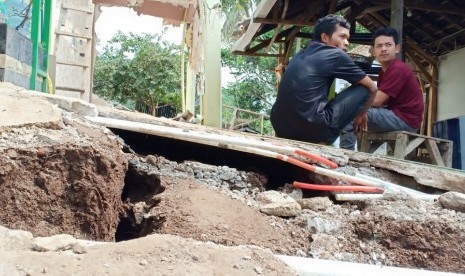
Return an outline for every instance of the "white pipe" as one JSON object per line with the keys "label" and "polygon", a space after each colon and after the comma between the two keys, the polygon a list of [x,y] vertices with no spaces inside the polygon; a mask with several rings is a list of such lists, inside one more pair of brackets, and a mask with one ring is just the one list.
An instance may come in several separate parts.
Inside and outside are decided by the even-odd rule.
{"label": "white pipe", "polygon": [[[207,133],[201,133],[170,127],[120,120],[110,118],[94,117],[87,117],[90,121],[104,125],[108,127],[127,130],[142,133],[160,136],[197,143],[232,149],[273,158],[277,158],[316,173],[335,178],[349,181],[356,184],[372,186],[377,184],[373,181],[367,180],[358,177],[327,169],[314,166],[303,162],[294,158],[284,156],[272,151],[244,146],[246,144],[251,142],[249,141],[244,141],[243,145],[233,144],[235,137],[221,136],[221,138],[228,138],[226,139],[219,139],[218,135],[214,136]],[[280,148],[282,146],[275,146]]]}
{"label": "white pipe", "polygon": [[313,275],[326,276],[357,276],[366,275],[370,276],[375,275],[380,275],[385,276],[390,275],[423,276],[447,276],[464,275],[454,273],[434,271],[421,269],[413,269],[389,266],[347,262],[299,257],[280,255],[274,255],[277,257],[295,270],[301,276]]}
{"label": "white pipe", "polygon": [[356,176],[364,179],[372,181],[378,183],[379,187],[381,187],[386,190],[399,193],[403,193],[402,192],[413,196],[418,195],[426,195],[428,194],[422,192],[399,185],[379,179],[365,175],[356,172]]}
{"label": "white pipe", "polygon": [[[359,201],[377,199],[386,199],[387,197],[386,193],[384,194],[335,194],[335,199],[338,201]],[[407,195],[416,199],[427,201],[433,201],[431,202],[437,201],[440,195],[433,195],[424,194],[420,195]]]}

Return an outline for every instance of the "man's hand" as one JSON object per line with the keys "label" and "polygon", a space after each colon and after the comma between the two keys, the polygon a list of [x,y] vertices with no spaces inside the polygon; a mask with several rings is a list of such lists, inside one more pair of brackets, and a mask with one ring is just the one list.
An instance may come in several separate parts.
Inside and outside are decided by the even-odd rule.
{"label": "man's hand", "polygon": [[355,118],[353,122],[354,130],[355,133],[367,132],[367,123],[368,122],[367,113],[364,112]]}

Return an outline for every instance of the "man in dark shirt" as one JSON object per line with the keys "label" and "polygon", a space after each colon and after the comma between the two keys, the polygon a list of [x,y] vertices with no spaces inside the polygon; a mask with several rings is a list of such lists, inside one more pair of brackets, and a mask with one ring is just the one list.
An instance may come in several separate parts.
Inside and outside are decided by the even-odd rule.
{"label": "man in dark shirt", "polygon": [[[396,58],[396,54],[399,52],[398,37],[397,31],[390,27],[378,29],[373,35],[374,45],[374,55],[381,65],[381,70],[378,81],[378,91],[375,99],[367,114],[368,126],[368,130],[376,132],[403,131],[417,132],[421,125],[424,108],[422,93],[417,78],[409,66]],[[349,124],[345,129],[345,133],[341,136],[340,147],[353,150],[357,139],[356,134],[352,131],[353,127]]]}
{"label": "man in dark shirt", "polygon": [[[271,122],[278,137],[298,140],[315,143],[333,143],[337,138],[344,127],[352,121],[357,130],[362,130],[367,128],[366,113],[373,102],[377,91],[376,84],[361,70],[345,52],[348,46],[350,25],[343,17],[329,15],[318,20],[314,30],[314,40],[292,58],[283,75],[279,85],[277,98],[272,108],[271,115]],[[354,85],[341,92],[332,100],[328,100],[329,90],[335,78],[345,79]]]}

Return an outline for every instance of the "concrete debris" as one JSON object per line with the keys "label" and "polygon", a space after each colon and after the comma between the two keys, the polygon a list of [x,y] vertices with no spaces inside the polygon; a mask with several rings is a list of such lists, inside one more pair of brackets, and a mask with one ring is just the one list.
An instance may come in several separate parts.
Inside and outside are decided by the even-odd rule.
{"label": "concrete debris", "polygon": [[282,217],[291,217],[296,216],[300,213],[301,209],[300,205],[291,197],[286,194],[280,192],[274,191],[268,191],[261,193],[255,198],[259,201],[260,205],[260,211],[265,214],[270,215]]}
{"label": "concrete debris", "polygon": [[[14,85],[10,83],[0,82],[0,91],[2,91],[1,95],[8,97],[28,98],[32,97],[37,99],[35,100],[40,100],[47,101],[52,104],[57,106],[60,108],[70,112],[73,112],[80,115],[93,117],[98,116],[98,110],[96,106],[83,100],[77,98],[73,98],[56,95],[52,95],[45,93],[34,91],[30,91],[22,89],[14,89]],[[43,119],[42,115],[37,117],[37,119]],[[41,106],[39,104],[35,104],[31,106]],[[30,111],[25,113],[32,113]],[[28,109],[30,106],[27,105]]]}
{"label": "concrete debris", "polygon": [[298,200],[297,201],[303,210],[304,209],[308,209],[316,211],[322,210],[326,210],[327,209],[333,205],[332,201],[327,197],[315,197],[311,198],[305,198]]}
{"label": "concrete debris", "polygon": [[439,201],[442,205],[445,208],[465,213],[465,194],[454,192],[447,192],[439,197]]}
{"label": "concrete debris", "polygon": [[67,234],[62,234],[49,237],[38,237],[33,240],[32,250],[41,252],[54,251],[62,251],[72,249],[75,243],[76,243],[76,239],[72,236]]}

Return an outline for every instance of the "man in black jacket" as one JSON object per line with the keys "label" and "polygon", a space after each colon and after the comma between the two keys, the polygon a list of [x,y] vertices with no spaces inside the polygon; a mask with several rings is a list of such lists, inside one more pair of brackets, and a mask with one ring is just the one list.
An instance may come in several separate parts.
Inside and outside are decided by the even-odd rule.
{"label": "man in black jacket", "polygon": [[[353,61],[346,53],[348,44],[350,24],[343,18],[332,14],[318,20],[314,30],[314,40],[292,58],[283,75],[278,90],[278,95],[271,112],[271,121],[277,136],[279,137],[310,142],[331,144],[336,140],[343,128],[353,120],[355,131],[365,131],[367,126],[366,112],[371,105],[375,97],[377,89],[376,85]],[[329,90],[335,78],[343,79],[354,85],[339,93],[333,100],[328,100]]]}

